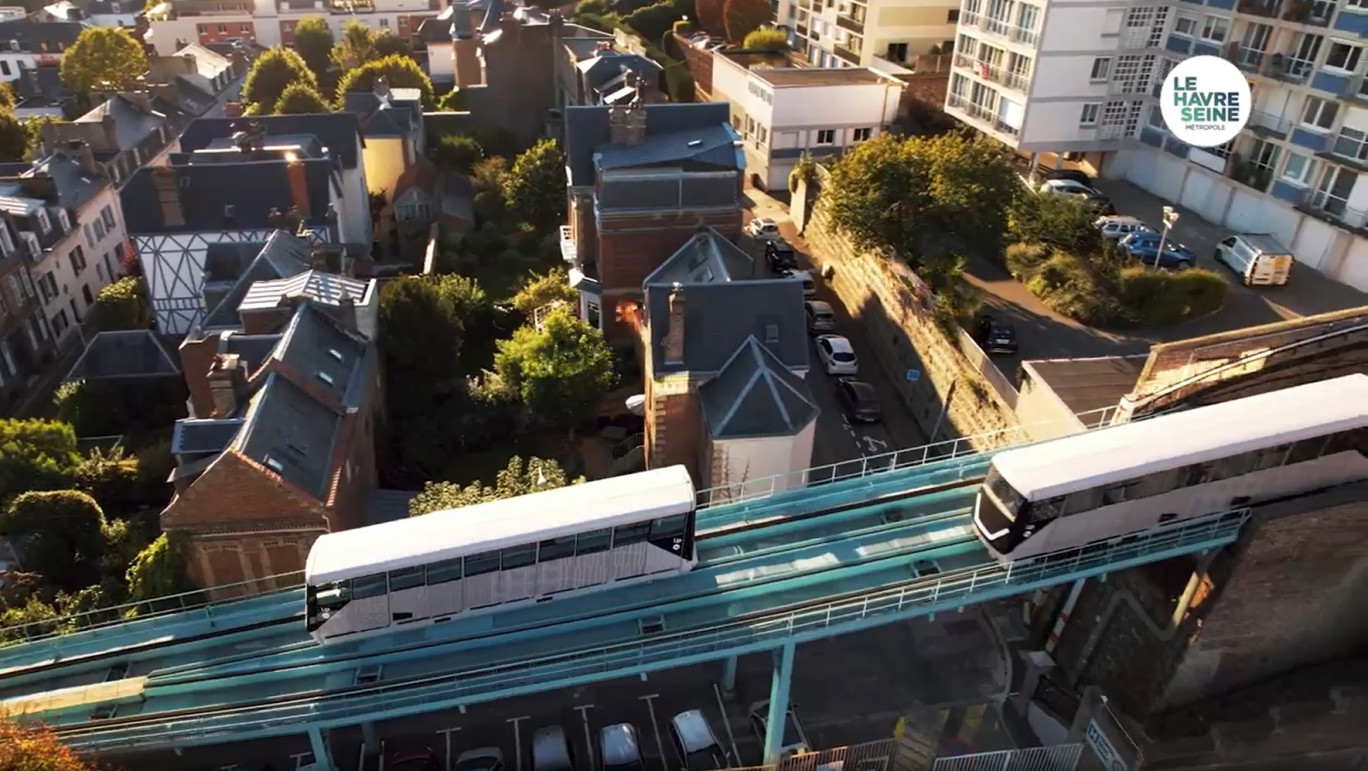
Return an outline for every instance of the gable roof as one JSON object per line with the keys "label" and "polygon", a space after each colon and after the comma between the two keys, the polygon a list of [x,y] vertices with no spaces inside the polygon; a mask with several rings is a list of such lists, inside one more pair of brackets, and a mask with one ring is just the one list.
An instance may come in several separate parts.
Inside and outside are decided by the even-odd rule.
{"label": "gable roof", "polygon": [[655,285],[670,286],[676,283],[710,283],[755,278],[757,274],[757,263],[747,252],[724,237],[712,227],[703,226],[644,280],[643,285]]}
{"label": "gable roof", "polygon": [[112,119],[115,139],[119,150],[126,150],[136,146],[148,135],[158,130],[160,126],[168,123],[167,117],[147,110],[132,101],[121,93],[116,93],[101,104],[76,119],[74,123],[101,123],[106,116]]}
{"label": "gable roof", "polygon": [[699,388],[703,415],[713,439],[733,439],[795,435],[817,417],[819,410],[806,383],[794,374],[754,337],[750,335],[716,376]]}
{"label": "gable roof", "polygon": [[646,286],[645,307],[651,337],[653,377],[682,372],[701,374],[720,371],[741,344],[753,335],[789,369],[805,369],[808,365],[808,342],[801,281],[793,278],[682,284],[685,299],[683,360],[679,363],[668,362],[664,354],[664,342],[670,320],[668,297],[673,287],[660,285]]}
{"label": "gable roof", "polygon": [[214,308],[210,309],[202,324],[202,328],[233,328],[241,325],[239,307],[257,282],[268,281],[296,276],[309,271],[311,266],[312,248],[309,243],[283,230],[276,230],[261,247],[256,256],[239,275],[233,287]]}
{"label": "gable roof", "polygon": [[312,387],[327,395],[343,407],[359,407],[364,370],[360,365],[368,352],[367,344],[357,335],[347,331],[335,320],[305,305],[294,314],[272,354],[271,358],[285,366],[297,376],[297,381],[309,382]]}
{"label": "gable roof", "polygon": [[[262,116],[250,119],[258,124],[267,137],[282,135],[313,135],[346,169],[355,169],[360,161],[359,147],[364,145],[359,119],[355,114],[348,112],[314,114]],[[200,118],[190,123],[181,137],[181,150],[188,153],[208,147],[215,139],[229,137],[242,126],[242,119]]]}
{"label": "gable roof", "polygon": [[[564,116],[566,154],[571,186],[591,186],[594,181],[594,156],[596,151],[610,143],[609,106],[572,106],[565,109]],[[647,138],[673,133],[691,131],[705,127],[722,124],[730,125],[730,106],[726,103],[664,103],[644,105],[646,118],[645,127]]]}
{"label": "gable roof", "polygon": [[595,168],[606,170],[647,166],[671,163],[690,162],[727,169],[745,169],[744,151],[739,147],[739,136],[729,122],[652,136],[637,144],[605,145],[592,155]]}
{"label": "gable roof", "polygon": [[138,377],[179,376],[181,365],[152,330],[137,329],[99,332],[92,339],[66,376],[64,382]]}

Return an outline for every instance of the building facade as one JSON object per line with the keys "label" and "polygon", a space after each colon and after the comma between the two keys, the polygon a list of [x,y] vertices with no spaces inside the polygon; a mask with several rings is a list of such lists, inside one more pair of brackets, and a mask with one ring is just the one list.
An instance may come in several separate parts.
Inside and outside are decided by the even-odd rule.
{"label": "building facade", "polygon": [[43,67],[55,67],[59,65],[64,52],[75,42],[84,27],[80,22],[59,21],[5,20],[0,22],[0,81],[13,82],[25,77],[25,72]]}
{"label": "building facade", "polygon": [[145,11],[150,35],[148,40],[159,54],[168,55],[190,43],[220,43],[238,39],[248,40],[265,47],[292,44],[294,31],[299,21],[312,17],[324,18],[339,39],[346,22],[355,21],[377,30],[387,30],[406,39],[413,39],[424,20],[436,17],[442,6],[441,0],[227,0],[166,0]]}
{"label": "building facade", "polygon": [[912,63],[918,55],[941,52],[951,46],[960,9],[957,2],[940,0],[781,0],[776,11],[777,22],[792,30],[791,42],[793,49],[817,67],[871,66],[877,57],[897,64]]}
{"label": "building facade", "polygon": [[37,290],[30,273],[30,260],[37,256],[30,254],[29,246],[31,242],[23,237],[17,225],[21,221],[7,213],[0,215],[0,399],[6,405],[27,394],[29,380],[42,372],[45,364],[53,357],[54,346],[50,329],[47,325]]}

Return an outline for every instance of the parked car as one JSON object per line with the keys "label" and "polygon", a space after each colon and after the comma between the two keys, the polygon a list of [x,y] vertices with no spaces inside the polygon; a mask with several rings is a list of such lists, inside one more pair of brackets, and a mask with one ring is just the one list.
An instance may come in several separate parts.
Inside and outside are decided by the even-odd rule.
{"label": "parked car", "polygon": [[767,218],[755,218],[750,221],[746,228],[746,233],[757,240],[768,241],[778,239],[780,236],[778,224],[773,219]]}
{"label": "parked car", "polygon": [[559,726],[546,726],[535,731],[532,738],[531,750],[533,771],[576,771],[564,730]]}
{"label": "parked car", "polygon": [[[1140,261],[1146,265],[1168,270],[1184,271],[1196,265],[1196,257],[1189,249],[1173,240],[1165,240],[1155,234],[1133,234],[1122,239],[1120,244],[1129,256]],[[1160,241],[1163,240],[1163,253],[1159,254]]]}
{"label": "parked car", "polygon": [[1017,334],[1014,325],[1007,321],[988,314],[983,314],[976,319],[973,337],[976,343],[987,353],[991,354],[995,353],[1016,354],[1018,350]]}
{"label": "parked car", "polygon": [[1293,253],[1274,236],[1270,234],[1247,233],[1233,235],[1223,240],[1216,246],[1214,258],[1233,270],[1246,286],[1261,285],[1281,286],[1288,283],[1295,260]]}
{"label": "parked car", "polygon": [[849,377],[842,377],[837,382],[837,397],[847,418],[853,422],[878,423],[882,420],[881,402],[873,386],[865,382]]}
{"label": "parked car", "polygon": [[423,748],[412,750],[400,751],[392,754],[385,768],[394,771],[440,771],[442,767],[439,758],[431,748]]}
{"label": "parked car", "polygon": [[454,767],[454,771],[503,771],[504,766],[502,751],[496,747],[483,747],[462,752],[457,758]]}
{"label": "parked car", "polygon": [[824,301],[813,300],[804,302],[805,313],[807,321],[807,327],[810,333],[821,333],[834,331],[836,327],[836,320],[832,306]]}
{"label": "parked car", "polygon": [[843,336],[831,334],[824,334],[816,337],[816,347],[819,359],[828,375],[853,375],[858,374],[858,360],[848,339]]}
{"label": "parked car", "polygon": [[1094,226],[1104,238],[1115,240],[1121,239],[1133,233],[1159,234],[1154,228],[1138,218],[1127,216],[1104,216],[1099,218],[1094,222]]}
{"label": "parked car", "polygon": [[1049,194],[1102,195],[1099,191],[1089,185],[1073,179],[1064,179],[1056,178],[1047,180],[1040,185],[1039,192]]}
{"label": "parked car", "polygon": [[700,710],[695,709],[678,714],[671,719],[668,729],[672,744],[685,771],[716,771],[730,767],[727,757],[706,719]]}
{"label": "parked car", "polygon": [[1098,193],[1096,194],[1086,195],[1082,196],[1084,204],[1093,212],[1102,216],[1111,216],[1116,215],[1117,211],[1112,200],[1104,195]]}
{"label": "parked car", "polygon": [[813,298],[816,294],[816,284],[810,272],[801,270],[791,269],[782,273],[782,275],[793,278],[797,278],[802,281],[803,289],[803,294],[805,298]]}
{"label": "parked car", "polygon": [[605,727],[600,731],[599,754],[601,761],[601,771],[644,771],[636,728],[631,723],[620,723]]}
{"label": "parked car", "polygon": [[1093,178],[1084,171],[1073,169],[1058,169],[1046,172],[1045,177],[1050,180],[1069,180],[1074,181],[1089,187],[1093,186],[1094,182]]}
{"label": "parked car", "polygon": [[[791,704],[786,711],[786,717],[782,728],[783,734],[780,741],[780,762],[796,755],[806,754],[811,751],[809,742],[793,709]],[[749,721],[761,745],[764,746],[767,733],[767,725],[770,702],[766,700],[752,704],[748,711]]]}
{"label": "parked car", "polygon": [[774,240],[766,242],[765,251],[766,260],[772,272],[779,273],[797,268],[797,253],[790,244],[782,239],[777,238]]}

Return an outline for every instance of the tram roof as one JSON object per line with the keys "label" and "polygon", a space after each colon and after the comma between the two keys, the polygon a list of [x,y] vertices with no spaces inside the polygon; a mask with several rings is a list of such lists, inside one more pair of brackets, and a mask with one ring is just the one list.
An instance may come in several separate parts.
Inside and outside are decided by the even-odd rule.
{"label": "tram roof", "polygon": [[1018,492],[1030,500],[1046,499],[1077,490],[1112,484],[1146,474],[1209,461],[1256,449],[1368,426],[1368,374],[1361,373],[1292,387],[1132,423],[1122,424],[999,453],[993,457],[993,468]]}
{"label": "tram roof", "polygon": [[695,490],[685,467],[673,466],[455,509],[443,510],[401,520],[322,535],[315,541],[306,561],[306,582],[318,584],[471,555],[609,527],[686,513],[695,507]]}

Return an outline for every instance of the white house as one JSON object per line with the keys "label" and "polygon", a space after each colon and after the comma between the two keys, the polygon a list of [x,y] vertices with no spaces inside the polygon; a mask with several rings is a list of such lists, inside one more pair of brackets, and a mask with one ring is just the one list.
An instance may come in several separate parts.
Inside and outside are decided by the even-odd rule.
{"label": "white house", "polygon": [[767,190],[786,190],[788,174],[805,151],[815,158],[835,154],[849,146],[879,135],[896,117],[904,84],[899,80],[866,68],[836,68],[822,69],[767,66],[761,57],[717,51],[713,53],[713,99],[729,103],[732,125],[743,138],[748,174]]}
{"label": "white house", "polygon": [[335,36],[339,38],[346,23],[354,21],[378,30],[386,30],[407,40],[416,35],[423,21],[436,17],[444,4],[436,0],[165,0],[146,11],[149,28],[148,40],[159,54],[169,55],[185,44],[226,42],[235,39],[250,40],[264,47],[291,46],[298,21],[311,17],[321,17],[327,21]]}
{"label": "white house", "polygon": [[791,42],[794,50],[818,67],[870,66],[876,57],[900,64],[914,62],[917,56],[950,46],[959,12],[959,2],[955,0],[840,0],[814,3],[810,0],[775,0],[776,20],[792,31]]}

